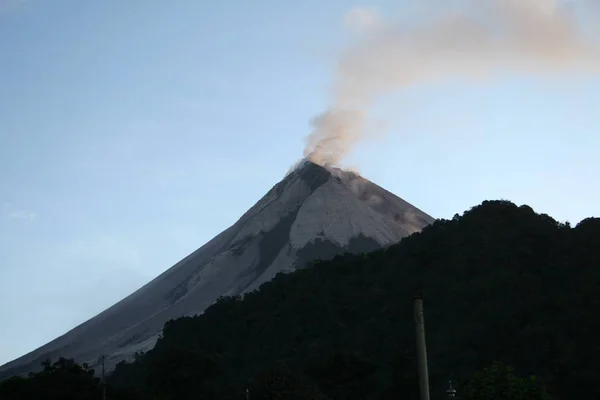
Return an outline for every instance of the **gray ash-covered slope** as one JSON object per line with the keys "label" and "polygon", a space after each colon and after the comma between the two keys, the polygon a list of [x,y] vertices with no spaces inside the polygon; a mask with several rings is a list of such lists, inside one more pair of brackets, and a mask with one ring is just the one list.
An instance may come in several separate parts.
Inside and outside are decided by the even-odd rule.
{"label": "gray ash-covered slope", "polygon": [[329,259],[340,253],[366,252],[398,242],[404,237],[421,229],[433,221],[431,217],[389,192],[354,173],[333,168],[325,168],[305,160],[273,188],[232,226],[146,285],[110,308],[60,337],[36,350],[1,367],[0,375],[4,376],[24,373],[38,369],[42,360],[62,356],[95,365],[100,355],[105,355],[109,370],[120,360],[130,359],[135,352],[148,350],[154,345],[165,322],[171,319],[202,312],[220,296],[241,294],[254,290],[280,272],[289,272],[317,259]]}

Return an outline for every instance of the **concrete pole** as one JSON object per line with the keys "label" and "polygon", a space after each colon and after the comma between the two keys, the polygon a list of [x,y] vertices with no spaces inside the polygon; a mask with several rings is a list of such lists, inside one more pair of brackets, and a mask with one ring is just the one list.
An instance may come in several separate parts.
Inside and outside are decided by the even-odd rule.
{"label": "concrete pole", "polygon": [[416,335],[417,357],[421,400],[430,400],[427,358],[424,321],[423,302],[420,290],[415,296],[414,301],[414,314]]}
{"label": "concrete pole", "polygon": [[106,400],[106,393],[105,374],[105,356],[103,355],[101,356],[102,368],[101,376],[102,378],[102,399],[105,400]]}

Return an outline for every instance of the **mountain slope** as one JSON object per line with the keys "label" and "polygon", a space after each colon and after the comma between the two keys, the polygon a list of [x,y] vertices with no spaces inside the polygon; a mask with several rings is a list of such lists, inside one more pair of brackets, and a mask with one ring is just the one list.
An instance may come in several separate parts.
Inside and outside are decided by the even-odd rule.
{"label": "mountain slope", "polygon": [[119,361],[131,358],[135,352],[148,350],[154,345],[166,321],[182,316],[201,313],[220,296],[243,294],[254,290],[280,272],[288,272],[302,267],[312,260],[333,258],[336,254],[366,252],[390,245],[433,222],[433,218],[373,183],[353,173],[332,168],[327,168],[305,161],[276,185],[232,226],[149,283],[120,302],[50,343],[0,368],[1,377],[36,370],[43,359],[62,356],[95,365],[100,355],[106,355],[109,370]]}

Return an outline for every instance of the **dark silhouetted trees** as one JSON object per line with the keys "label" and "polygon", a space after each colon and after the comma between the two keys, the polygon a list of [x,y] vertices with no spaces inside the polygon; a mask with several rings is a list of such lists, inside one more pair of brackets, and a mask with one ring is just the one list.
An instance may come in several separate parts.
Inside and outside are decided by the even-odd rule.
{"label": "dark silhouetted trees", "polygon": [[[588,218],[574,227],[506,201],[488,201],[450,220],[440,220],[387,249],[363,255],[343,255],[287,275],[280,275],[257,291],[240,297],[222,298],[202,315],[168,322],[154,349],[138,356],[134,362],[119,364],[108,381],[111,394],[133,399],[244,399],[248,388],[251,399],[313,399],[348,400],[418,398],[412,306],[412,297],[417,289],[423,291],[432,398],[443,398],[450,379],[463,400],[546,400],[549,392],[555,400],[600,398],[597,362],[600,356],[597,338],[600,331],[600,219]],[[2,383],[0,389],[13,393],[39,384],[60,392],[60,373],[54,385],[47,381],[16,378]],[[70,379],[77,379],[81,392],[97,390],[97,382],[87,372],[74,372]]]}
{"label": "dark silhouetted trees", "polygon": [[50,360],[42,362],[43,369],[39,372],[30,374],[28,378],[14,377],[0,383],[0,399],[5,400],[85,400],[100,399],[102,394],[101,381],[94,376],[94,370],[90,369],[85,365],[80,365],[71,360],[60,358],[52,364]]}

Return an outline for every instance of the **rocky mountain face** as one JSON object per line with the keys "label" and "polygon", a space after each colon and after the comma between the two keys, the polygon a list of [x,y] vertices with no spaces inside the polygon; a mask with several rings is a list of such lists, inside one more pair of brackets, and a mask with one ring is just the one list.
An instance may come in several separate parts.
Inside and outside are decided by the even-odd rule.
{"label": "rocky mountain face", "polygon": [[276,185],[232,226],[128,297],[62,336],[32,352],[1,367],[0,376],[20,374],[38,369],[42,360],[61,356],[96,365],[100,356],[105,354],[108,371],[121,360],[131,358],[135,352],[145,351],[153,347],[166,321],[183,316],[201,313],[220,296],[239,295],[254,290],[280,272],[290,272],[314,260],[333,258],[336,254],[368,252],[397,242],[433,222],[433,218],[391,193],[354,173],[304,161]]}

